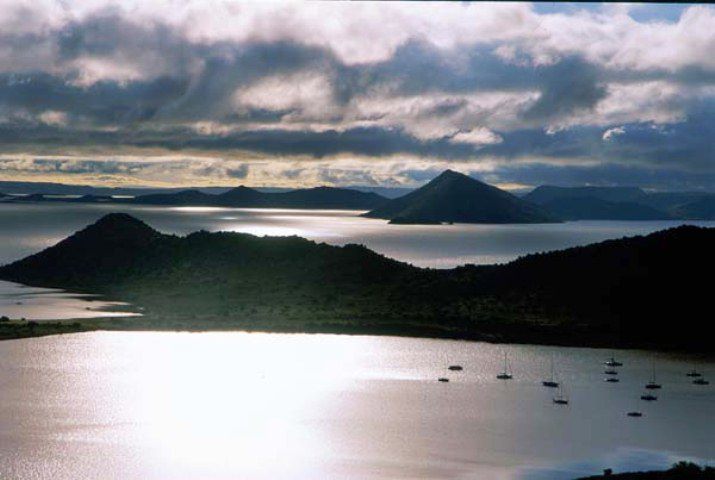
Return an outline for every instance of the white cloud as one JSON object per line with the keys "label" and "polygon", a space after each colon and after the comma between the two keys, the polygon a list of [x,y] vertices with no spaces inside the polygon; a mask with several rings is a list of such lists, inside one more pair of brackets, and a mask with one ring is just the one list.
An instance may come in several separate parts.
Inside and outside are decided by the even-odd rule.
{"label": "white cloud", "polygon": [[68,121],[68,115],[64,112],[51,110],[47,110],[38,116],[39,120],[44,123],[48,125],[57,126],[62,126],[66,125]]}
{"label": "white cloud", "polygon": [[456,134],[449,140],[454,143],[465,143],[479,146],[484,145],[495,144],[503,142],[503,138],[494,132],[484,127],[478,127],[474,129]]}
{"label": "white cloud", "polygon": [[253,84],[236,91],[233,96],[234,105],[237,109],[248,108],[262,109],[272,111],[289,111],[286,120],[293,121],[326,120],[332,118],[335,107],[333,103],[331,82],[323,74],[308,71],[287,75],[278,75],[265,78]]}
{"label": "white cloud", "polygon": [[610,129],[609,129],[604,132],[602,138],[604,141],[608,141],[615,137],[615,136],[622,135],[626,132],[624,127],[615,127]]}
{"label": "white cloud", "polygon": [[[476,4],[428,2],[417,3],[347,2],[206,2],[202,0],[171,1],[111,0],[70,0],[60,3],[47,1],[1,0],[0,31],[6,34],[29,34],[49,38],[43,47],[44,57],[57,53],[49,36],[74,22],[110,13],[124,17],[132,25],[165,25],[167,30],[193,44],[204,45],[229,42],[235,43],[288,41],[305,45],[330,48],[346,65],[385,61],[407,40],[416,39],[446,50],[477,44],[499,44],[496,51],[504,58],[514,58],[518,49],[528,53],[535,63],[548,63],[566,55],[581,55],[593,62],[614,68],[663,69],[673,70],[693,66],[715,69],[715,28],[715,9],[709,6],[692,6],[685,11],[677,23],[638,23],[622,8],[539,15],[529,3],[480,3]],[[21,57],[17,52],[0,51],[0,59],[4,56]],[[89,63],[86,68],[97,69],[97,65]],[[0,60],[0,66],[13,67]],[[159,56],[153,62],[163,63]],[[62,69],[61,60],[55,67]]]}
{"label": "white cloud", "polygon": [[[421,140],[427,140],[453,137],[461,132],[475,131],[474,137],[485,130],[487,125],[496,130],[511,129],[516,126],[518,114],[539,97],[536,91],[484,91],[465,94],[434,93],[405,96],[382,90],[369,95],[361,96],[354,99],[347,109],[344,119],[347,123],[368,121],[372,125],[401,128]],[[467,139],[470,135],[464,134],[459,139]],[[459,143],[473,143],[465,141],[455,140]]]}

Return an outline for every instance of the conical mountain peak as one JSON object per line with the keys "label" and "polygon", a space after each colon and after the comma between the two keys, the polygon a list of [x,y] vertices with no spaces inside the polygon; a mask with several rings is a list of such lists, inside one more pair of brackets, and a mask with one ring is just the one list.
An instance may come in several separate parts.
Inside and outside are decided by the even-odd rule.
{"label": "conical mountain peak", "polygon": [[413,223],[420,224],[451,223],[540,223],[558,221],[540,207],[520,199],[512,194],[453,170],[446,170],[422,187],[404,196],[390,201],[365,215],[369,217],[389,219],[393,223]]}
{"label": "conical mountain peak", "polygon": [[110,240],[114,242],[128,242],[135,243],[149,240],[161,234],[137,218],[125,213],[111,213],[104,216],[97,221],[71,237],[84,239],[91,238],[101,238]]}

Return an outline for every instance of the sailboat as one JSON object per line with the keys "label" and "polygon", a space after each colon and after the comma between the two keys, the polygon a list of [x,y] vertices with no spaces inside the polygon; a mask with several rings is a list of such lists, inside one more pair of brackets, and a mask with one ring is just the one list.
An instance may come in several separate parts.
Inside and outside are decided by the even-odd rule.
{"label": "sailboat", "polygon": [[504,370],[496,376],[497,379],[504,380],[508,380],[513,378],[507,361],[507,355],[505,351],[504,356]]}
{"label": "sailboat", "polygon": [[659,398],[658,397],[650,393],[648,393],[646,392],[645,394],[641,395],[640,399],[646,401],[655,401]]}
{"label": "sailboat", "polygon": [[569,402],[566,396],[564,395],[563,390],[563,386],[559,384],[559,394],[553,398],[553,402],[554,404],[563,405],[567,405]]}
{"label": "sailboat", "polygon": [[707,380],[703,378],[698,378],[694,380],[693,381],[692,383],[696,385],[709,385],[710,382]]}
{"label": "sailboat", "polygon": [[685,374],[688,377],[700,377],[703,375],[700,373],[695,369],[694,369]]}
{"label": "sailboat", "polygon": [[655,367],[655,361],[653,361],[652,370],[652,374],[650,382],[648,382],[645,386],[645,388],[649,390],[660,389],[662,388],[662,386],[656,382]]}
{"label": "sailboat", "polygon": [[612,356],[610,359],[603,363],[608,367],[619,367],[624,365],[622,363],[618,361]]}
{"label": "sailboat", "polygon": [[551,369],[550,376],[549,380],[546,380],[542,381],[542,385],[546,387],[552,388],[556,388],[559,387],[559,383],[555,381],[554,366],[554,360],[553,355],[552,353],[551,360]]}

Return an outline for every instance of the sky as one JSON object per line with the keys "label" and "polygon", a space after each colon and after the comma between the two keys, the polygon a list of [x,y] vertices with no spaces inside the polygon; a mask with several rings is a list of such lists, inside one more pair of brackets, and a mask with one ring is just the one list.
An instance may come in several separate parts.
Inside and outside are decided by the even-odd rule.
{"label": "sky", "polygon": [[635,185],[654,190],[715,190],[715,5],[499,3],[245,2],[189,0],[0,0],[0,180],[41,181],[114,186],[198,186],[221,185],[285,186],[346,185],[417,186],[449,167],[508,189],[541,185]]}

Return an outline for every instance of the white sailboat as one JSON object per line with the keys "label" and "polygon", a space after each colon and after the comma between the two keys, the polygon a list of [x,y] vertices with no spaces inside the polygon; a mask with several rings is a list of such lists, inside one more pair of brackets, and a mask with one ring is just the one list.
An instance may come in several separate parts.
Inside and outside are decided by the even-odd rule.
{"label": "white sailboat", "polygon": [[651,380],[645,385],[645,388],[649,390],[660,389],[662,388],[662,385],[661,385],[656,382],[655,363],[655,359],[654,361],[653,359]]}
{"label": "white sailboat", "polygon": [[563,386],[559,384],[559,393],[553,399],[553,403],[559,405],[566,405],[570,402],[566,396],[563,391]]}
{"label": "white sailboat", "polygon": [[504,380],[508,380],[513,378],[510,367],[509,366],[506,351],[504,354],[504,367],[503,371],[496,376],[497,379]]}
{"label": "white sailboat", "polygon": [[554,360],[553,354],[552,353],[551,360],[551,370],[549,379],[547,380],[542,381],[542,385],[546,387],[552,388],[556,388],[559,387],[559,382],[555,381],[555,377]]}

